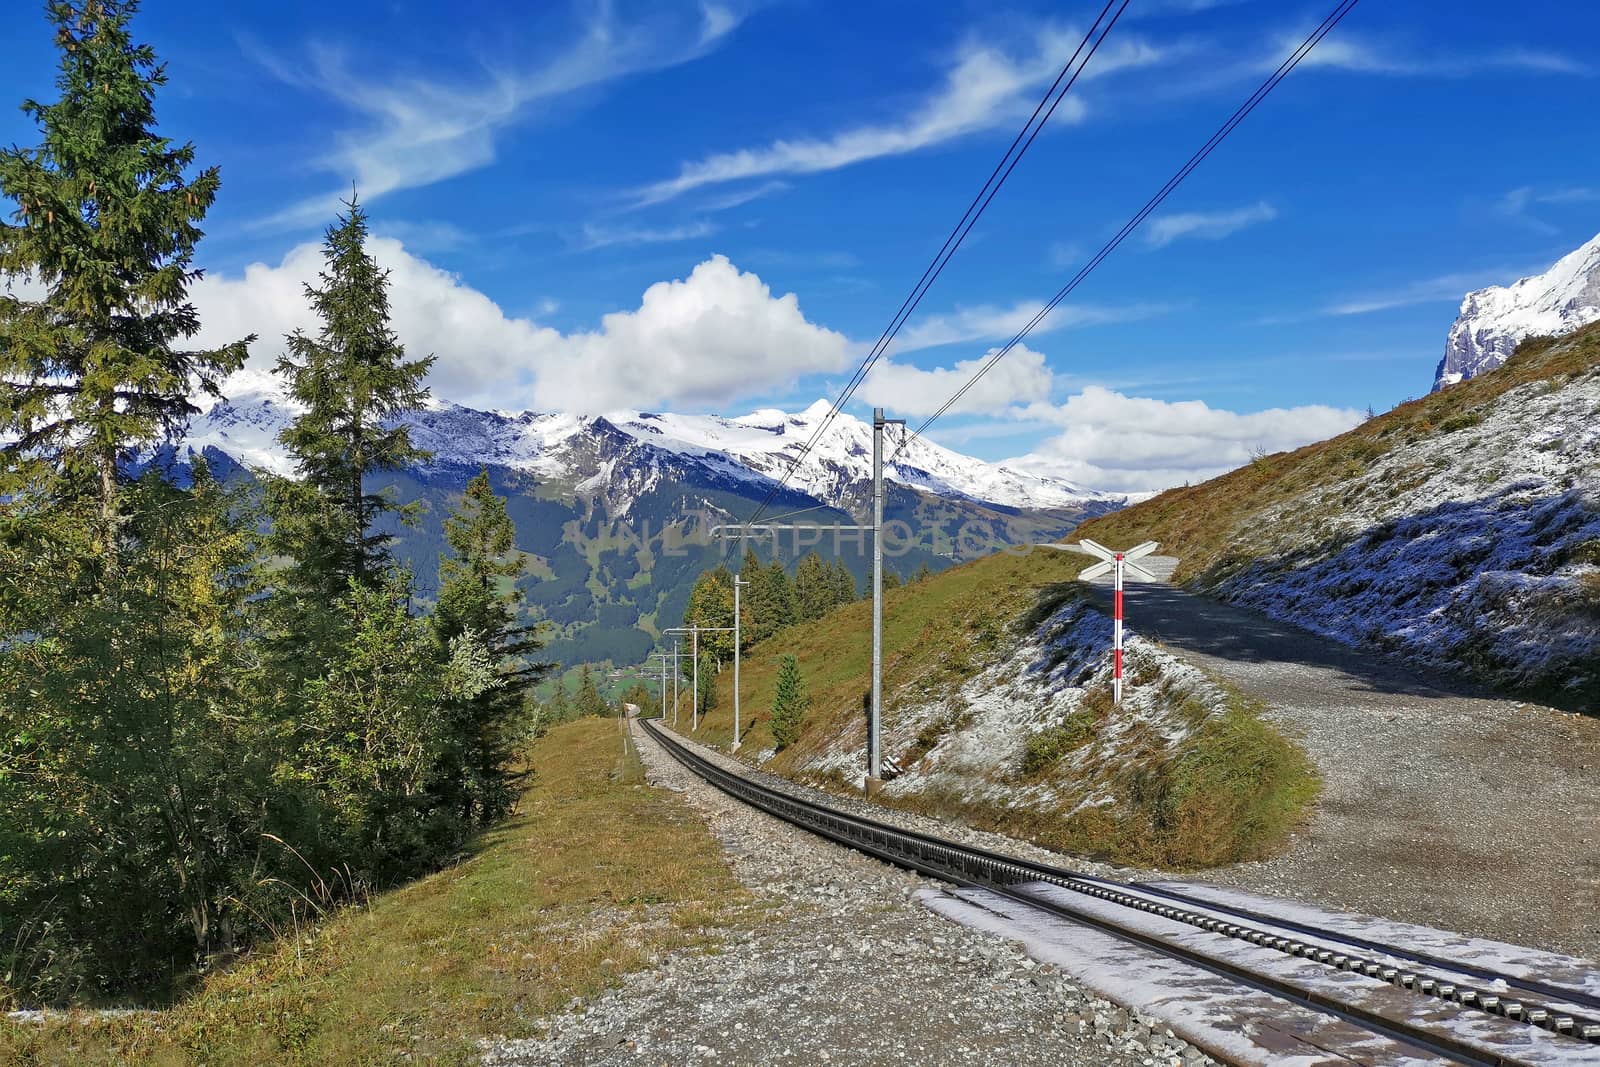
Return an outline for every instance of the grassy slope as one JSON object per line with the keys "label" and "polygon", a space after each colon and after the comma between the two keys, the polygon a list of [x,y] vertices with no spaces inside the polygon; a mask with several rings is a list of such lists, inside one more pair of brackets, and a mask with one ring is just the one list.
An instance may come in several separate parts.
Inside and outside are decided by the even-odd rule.
{"label": "grassy slope", "polygon": [[1200,485],[1171,489],[1148,501],[1085,523],[1075,533],[1109,544],[1135,544],[1151,538],[1162,543],[1162,552],[1182,557],[1176,580],[1209,584],[1238,570],[1248,559],[1249,529],[1262,512],[1310,490],[1359,478],[1373,461],[1398,444],[1444,433],[1477,420],[1479,410],[1515,386],[1584,373],[1600,363],[1600,326],[1598,322],[1552,344],[1548,339],[1527,342],[1500,368],[1369,419],[1345,434],[1294,451],[1267,456]]}
{"label": "grassy slope", "polygon": [[536,745],[531,758],[539,773],[512,819],[481,837],[470,860],[383,896],[364,909],[345,911],[209,980],[199,994],[172,1010],[114,1020],[81,1020],[47,1026],[0,1023],[0,1061],[9,1064],[379,1064],[407,1057],[419,1062],[470,1062],[483,1036],[528,1036],[539,1018],[578,996],[589,996],[660,952],[701,939],[705,928],[732,921],[746,900],[700,821],[674,795],[645,786],[636,754],[625,750],[619,720],[589,719],[559,727]]}
{"label": "grassy slope", "polygon": [[[1233,693],[1225,711],[1206,720],[1179,751],[1128,772],[1119,787],[1123,803],[1069,817],[1064,812],[975,803],[933,794],[881,798],[886,802],[1027,839],[1058,849],[1133,863],[1179,867],[1206,866],[1269,854],[1279,848],[1317,794],[1316,777],[1304,755],[1257,716],[1257,709]],[[902,708],[951,695],[1081,590],[1072,580],[1086,560],[1074,553],[1037,549],[1025,556],[1002,553],[972,562],[886,593],[884,629],[885,738],[892,734]],[[808,774],[807,764],[840,739],[862,742],[870,664],[870,605],[863,601],[783,632],[746,653],[741,673],[743,749],[746,758],[773,746],[768,715],[781,653],[795,653],[813,702],[800,740],[765,764],[763,768],[835,789],[845,785]],[[717,680],[717,706],[703,717],[694,738],[726,749],[732,736],[732,670],[726,667]],[[683,686],[679,729],[689,733],[688,686]],[[939,738],[913,745],[907,764]]]}

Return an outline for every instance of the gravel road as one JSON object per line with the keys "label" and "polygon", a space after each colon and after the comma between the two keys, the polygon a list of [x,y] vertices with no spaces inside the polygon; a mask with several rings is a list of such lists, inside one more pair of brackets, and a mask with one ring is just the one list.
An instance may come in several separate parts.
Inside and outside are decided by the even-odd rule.
{"label": "gravel road", "polygon": [[503,1042],[485,1051],[487,1064],[727,1063],[732,1064],[1055,1064],[1101,1067],[1197,1067],[1214,1062],[1155,1023],[1130,1014],[1084,989],[1060,972],[1030,959],[1011,943],[940,919],[913,898],[919,890],[940,885],[804,833],[727,797],[690,774],[636,728],[641,756],[652,781],[683,793],[722,844],[739,880],[766,906],[754,928],[733,932],[713,953],[680,952],[554,1020],[542,1039]]}
{"label": "gravel road", "polygon": [[1125,594],[1128,628],[1157,641],[1268,705],[1268,717],[1300,740],[1323,774],[1325,792],[1317,814],[1286,854],[1272,860],[1205,872],[1205,880],[1592,958],[1600,954],[1600,720],[1495,697],[1451,678],[1417,672],[1263,616],[1161,584],[1131,584]]}

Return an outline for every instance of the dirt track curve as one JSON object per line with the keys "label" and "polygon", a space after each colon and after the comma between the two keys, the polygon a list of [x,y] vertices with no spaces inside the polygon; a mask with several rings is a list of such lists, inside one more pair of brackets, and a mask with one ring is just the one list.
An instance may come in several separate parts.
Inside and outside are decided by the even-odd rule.
{"label": "dirt track curve", "polygon": [[1600,951],[1600,720],[1484,694],[1463,681],[1416,671],[1260,615],[1161,584],[1130,585],[1125,596],[1128,629],[1162,643],[1266,704],[1269,718],[1302,743],[1324,777],[1324,793],[1318,812],[1285,856],[1205,873],[1207,880],[1594,958]]}

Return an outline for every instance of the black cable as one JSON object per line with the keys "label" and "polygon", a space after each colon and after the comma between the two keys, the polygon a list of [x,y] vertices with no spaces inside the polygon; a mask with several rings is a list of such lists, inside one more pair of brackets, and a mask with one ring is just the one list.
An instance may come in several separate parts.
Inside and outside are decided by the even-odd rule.
{"label": "black cable", "polygon": [[910,434],[890,460],[891,464],[904,449],[958,402],[989,369],[1013,349],[1163,202],[1260,103],[1350,11],[1359,0],[1341,0],[1334,10],[1279,66],[1179,170],[1078,272],[1018,333],[987,358],[971,378]]}
{"label": "black cable", "polygon": [[[817,443],[932,286],[1024,154],[1075,83],[1131,0],[1109,0],[996,166],[882,334],[798,454],[743,525],[747,527],[757,521]],[[1101,30],[1101,24],[1114,6],[1118,9]]]}

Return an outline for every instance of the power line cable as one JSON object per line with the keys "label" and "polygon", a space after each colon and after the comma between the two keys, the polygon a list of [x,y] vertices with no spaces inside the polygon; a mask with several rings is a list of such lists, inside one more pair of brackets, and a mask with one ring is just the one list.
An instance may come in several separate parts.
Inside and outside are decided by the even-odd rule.
{"label": "power line cable", "polygon": [[1336,7],[1175,174],[1015,335],[987,358],[971,378],[913,431],[889,459],[890,464],[939,418],[950,410],[997,362],[1008,354],[1035,328],[1179,186],[1216,148],[1350,11],[1359,0],[1342,0]]}
{"label": "power line cable", "polygon": [[756,522],[818,442],[921,301],[1064,98],[1132,0],[1108,0],[1105,5],[984,184],[882,334],[802,448],[744,525],[748,526]]}

